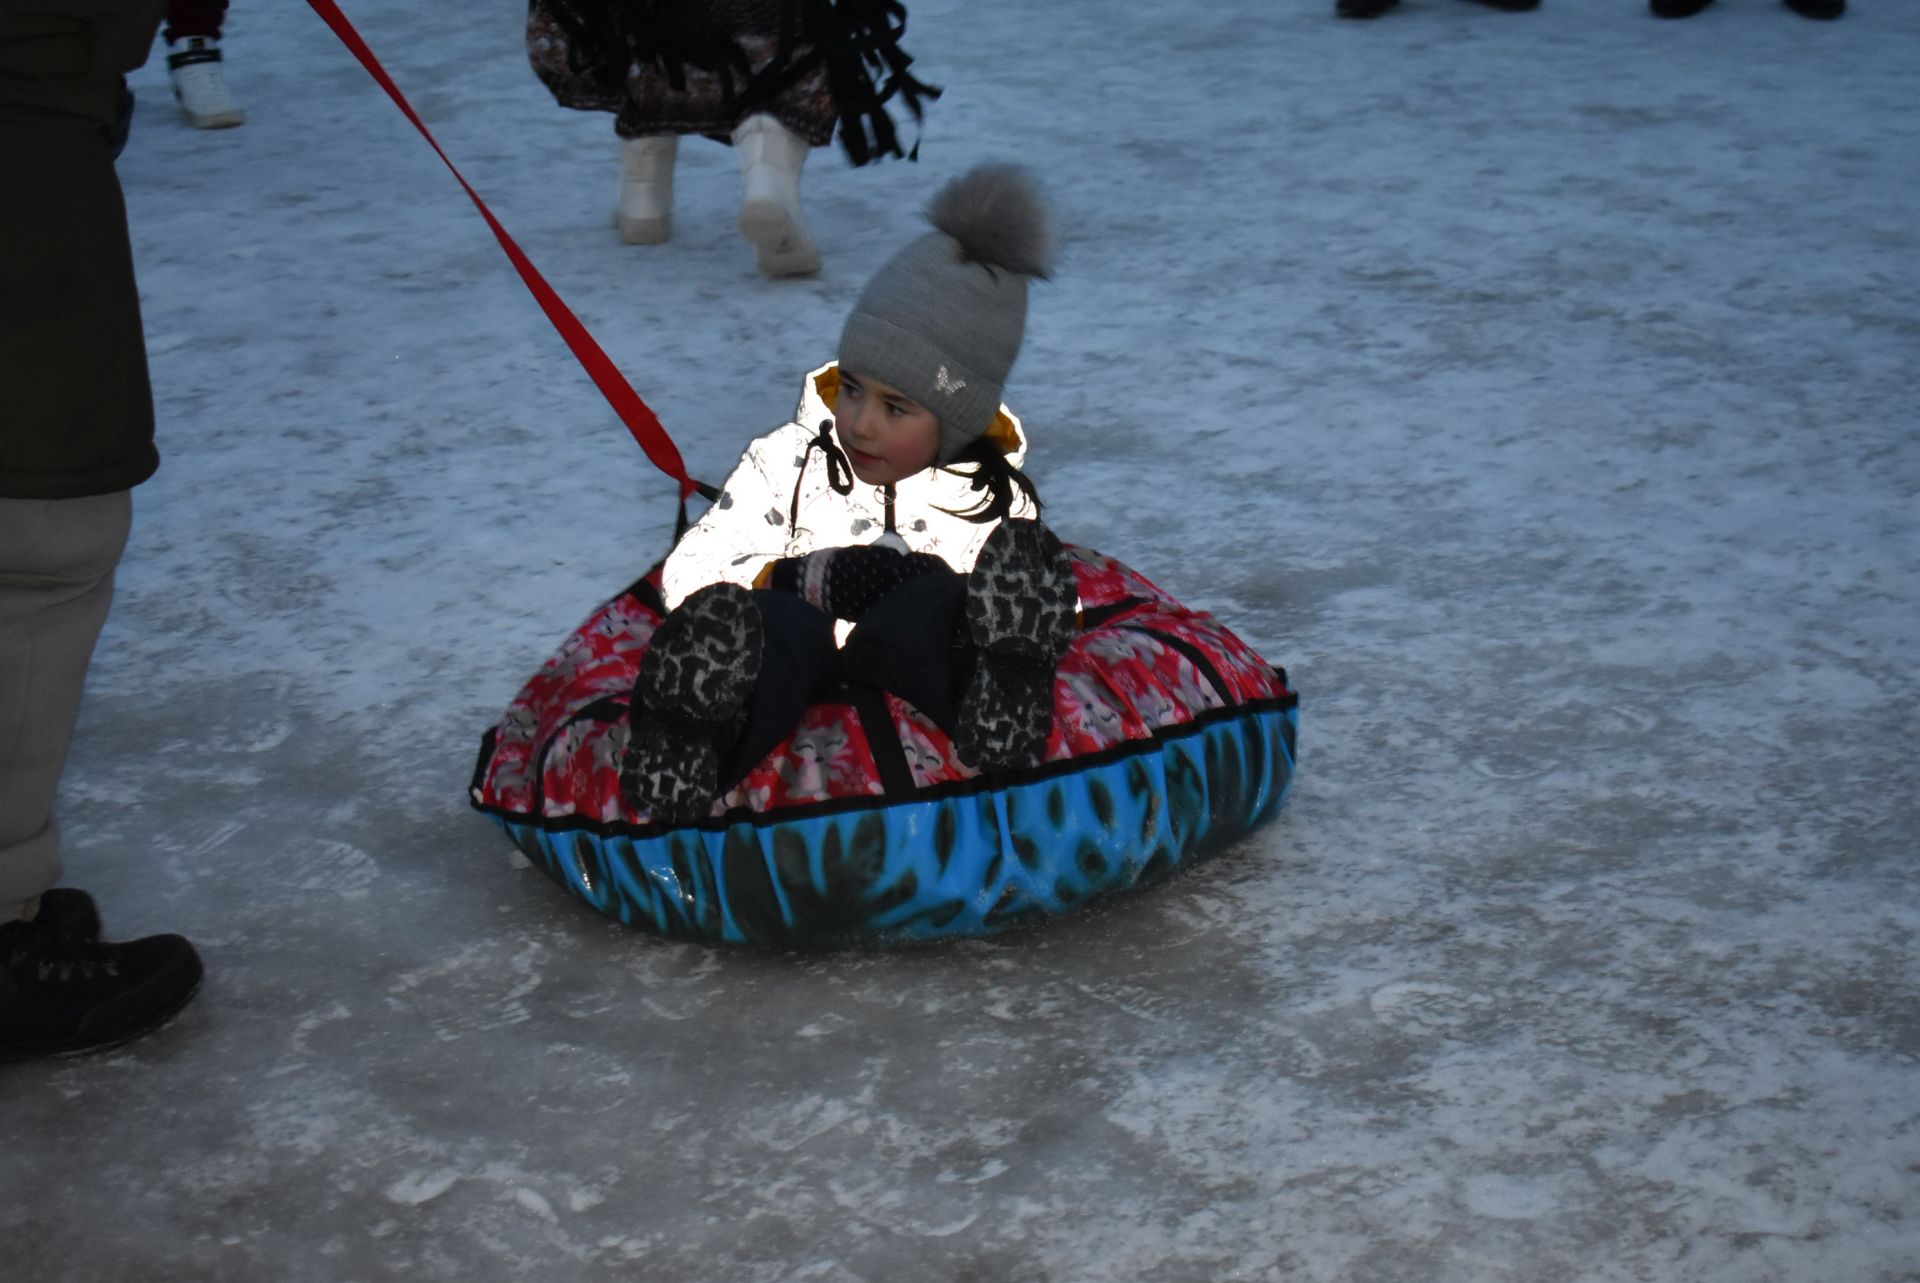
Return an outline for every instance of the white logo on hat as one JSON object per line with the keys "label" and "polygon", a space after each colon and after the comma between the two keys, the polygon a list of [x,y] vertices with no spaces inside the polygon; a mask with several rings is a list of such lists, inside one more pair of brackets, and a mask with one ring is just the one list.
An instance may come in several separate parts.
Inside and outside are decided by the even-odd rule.
{"label": "white logo on hat", "polygon": [[935,389],[944,394],[950,396],[963,389],[967,385],[965,380],[953,378],[944,364],[937,369],[934,383]]}

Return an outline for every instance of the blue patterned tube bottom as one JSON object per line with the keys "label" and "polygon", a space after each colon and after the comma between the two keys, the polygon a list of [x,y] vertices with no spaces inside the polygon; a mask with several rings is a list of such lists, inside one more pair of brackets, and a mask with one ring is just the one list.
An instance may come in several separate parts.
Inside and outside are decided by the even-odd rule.
{"label": "blue patterned tube bottom", "polygon": [[1233,705],[1093,756],[1048,764],[1022,774],[938,786],[901,799],[854,799],[761,815],[738,812],[698,825],[667,830],[526,817],[488,808],[522,851],[554,880],[607,916],[672,939],[781,948],[869,946],[984,935],[1069,912],[1094,898],[1150,884],[1229,845],[1276,816],[1292,778],[1299,713],[1294,698]]}

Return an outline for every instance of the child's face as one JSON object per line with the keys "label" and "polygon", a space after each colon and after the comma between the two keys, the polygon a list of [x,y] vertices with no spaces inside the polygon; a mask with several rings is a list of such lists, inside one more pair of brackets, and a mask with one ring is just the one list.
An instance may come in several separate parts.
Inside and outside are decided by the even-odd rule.
{"label": "child's face", "polygon": [[933,465],[940,446],[939,421],[934,413],[891,386],[842,369],[835,413],[836,434],[857,478],[870,485],[894,484]]}

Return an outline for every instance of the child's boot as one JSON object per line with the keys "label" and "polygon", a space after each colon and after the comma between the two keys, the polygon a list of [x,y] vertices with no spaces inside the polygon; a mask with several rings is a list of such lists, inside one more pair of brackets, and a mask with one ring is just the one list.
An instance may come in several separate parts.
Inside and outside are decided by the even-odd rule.
{"label": "child's boot", "polygon": [[1044,752],[1052,728],[1056,669],[1075,634],[1077,591],[1071,561],[1053,533],[1036,520],[1005,520],[988,538],[968,580],[964,617],[979,662],[958,707],[954,746],[966,761],[985,772],[1027,765]]}
{"label": "child's boot", "polygon": [[180,41],[179,47],[166,55],[173,94],[194,127],[205,129],[229,128],[243,124],[246,117],[233,98],[224,80],[219,39],[195,35]]}
{"label": "child's boot", "polygon": [[799,197],[799,181],[809,145],[769,114],[749,115],[733,132],[732,139],[742,161],[744,190],[739,222],[740,233],[756,247],[758,270],[770,277],[810,276],[819,272],[823,260],[804,223]]}
{"label": "child's boot", "polygon": [[630,740],[622,761],[622,786],[631,802],[648,810],[656,823],[690,824],[709,815],[720,789],[719,770],[723,755],[742,729],[746,706],[759,675],[764,634],[758,608],[747,588],[721,582],[695,591],[664,619],[653,636],[633,691]]}
{"label": "child's boot", "polygon": [[674,167],[677,155],[677,136],[667,135],[621,140],[621,180],[615,216],[616,227],[622,240],[630,244],[657,244],[666,242],[671,236]]}

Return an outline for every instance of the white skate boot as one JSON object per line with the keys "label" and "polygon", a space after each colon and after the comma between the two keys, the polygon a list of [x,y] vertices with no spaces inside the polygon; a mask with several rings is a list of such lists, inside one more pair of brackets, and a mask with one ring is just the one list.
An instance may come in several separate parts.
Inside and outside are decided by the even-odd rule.
{"label": "white skate boot", "polygon": [[224,80],[219,40],[209,37],[188,37],[166,56],[174,96],[194,127],[205,129],[229,128],[243,124],[246,116],[231,96]]}
{"label": "white skate boot", "polygon": [[739,222],[740,233],[756,247],[758,270],[770,277],[810,276],[819,272],[823,260],[805,225],[799,201],[800,173],[809,149],[807,143],[770,115],[759,114],[748,117],[733,131],[732,138],[742,160],[744,190]]}
{"label": "white skate boot", "polygon": [[622,175],[614,221],[622,240],[630,244],[659,244],[668,241],[671,235],[674,169],[677,153],[677,137],[670,135],[621,140]]}

